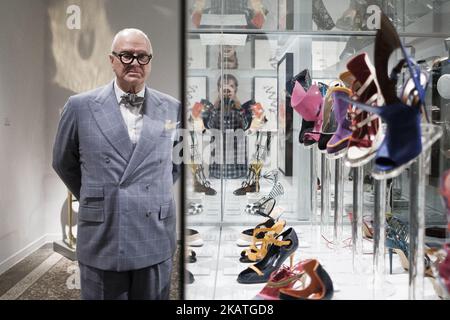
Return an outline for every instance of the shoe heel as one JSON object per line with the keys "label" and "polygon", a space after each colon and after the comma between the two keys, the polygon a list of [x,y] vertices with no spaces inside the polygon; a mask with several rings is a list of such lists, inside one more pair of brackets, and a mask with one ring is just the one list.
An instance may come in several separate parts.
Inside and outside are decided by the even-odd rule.
{"label": "shoe heel", "polygon": [[295,253],[294,253],[290,255],[290,269],[292,269],[294,265],[294,259]]}

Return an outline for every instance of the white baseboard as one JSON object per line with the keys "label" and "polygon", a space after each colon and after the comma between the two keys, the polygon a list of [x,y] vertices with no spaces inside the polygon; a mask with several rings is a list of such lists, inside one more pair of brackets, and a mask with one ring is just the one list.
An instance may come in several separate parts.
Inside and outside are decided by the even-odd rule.
{"label": "white baseboard", "polygon": [[3,261],[0,262],[0,275],[18,263],[32,253],[47,243],[62,239],[62,233],[57,234],[53,233],[54,234],[46,234],[31,243],[9,257]]}

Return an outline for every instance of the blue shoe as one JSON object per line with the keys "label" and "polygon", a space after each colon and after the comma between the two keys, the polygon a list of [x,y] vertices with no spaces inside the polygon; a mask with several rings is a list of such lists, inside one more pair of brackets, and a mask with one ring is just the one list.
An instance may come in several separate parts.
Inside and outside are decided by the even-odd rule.
{"label": "blue shoe", "polygon": [[[399,257],[404,270],[409,270],[409,261],[408,257],[409,253],[409,227],[407,223],[396,217],[392,217],[387,220],[386,235],[385,245],[387,249],[388,247],[389,256],[390,274],[392,274],[392,260],[394,251]],[[432,277],[431,261],[429,257],[425,254],[424,262],[425,268],[425,274]]]}

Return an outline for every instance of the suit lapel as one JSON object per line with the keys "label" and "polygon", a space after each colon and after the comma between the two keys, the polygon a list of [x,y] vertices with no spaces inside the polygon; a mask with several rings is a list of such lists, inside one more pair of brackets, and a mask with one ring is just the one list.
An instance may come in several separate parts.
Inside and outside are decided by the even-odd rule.
{"label": "suit lapel", "polygon": [[90,104],[92,113],[99,127],[109,142],[120,155],[127,161],[129,161],[133,151],[133,149],[129,134],[122,116],[114,91],[113,82],[109,83],[93,102],[92,100]]}
{"label": "suit lapel", "polygon": [[146,88],[143,123],[141,134],[134,151],[131,157],[128,165],[122,177],[121,182],[122,183],[131,176],[131,175],[142,162],[153,152],[155,152],[157,145],[157,141],[164,129],[164,115],[165,105],[150,89]]}

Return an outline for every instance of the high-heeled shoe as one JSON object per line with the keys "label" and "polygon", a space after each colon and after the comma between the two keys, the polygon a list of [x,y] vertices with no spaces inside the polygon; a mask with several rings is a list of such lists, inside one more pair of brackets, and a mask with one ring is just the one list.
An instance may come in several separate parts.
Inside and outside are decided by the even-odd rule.
{"label": "high-heeled shoe", "polygon": [[272,188],[268,195],[266,195],[259,199],[255,202],[253,203],[247,204],[244,210],[245,213],[252,215],[260,215],[265,217],[269,217],[265,212],[267,211],[265,207],[267,202],[272,200],[276,201],[276,199],[284,194],[284,189],[281,183],[281,182],[278,181]]}
{"label": "high-heeled shoe", "polygon": [[[267,228],[261,227],[255,228],[253,232],[252,241],[251,245],[246,249],[241,252],[240,262],[245,263],[257,262],[262,259],[266,255],[268,247],[274,240],[274,238],[280,234],[283,230],[286,224],[285,220],[279,220],[274,223],[272,227]],[[259,235],[263,235],[262,237]]]}
{"label": "high-heeled shoe", "polygon": [[[390,274],[392,274],[392,269],[393,253],[395,253],[399,256],[401,264],[404,270],[409,270],[409,262],[408,258],[409,248],[409,228],[407,224],[398,218],[393,216],[387,220],[386,235],[385,245],[388,250],[389,254],[389,258]],[[431,261],[429,257],[425,254],[424,262],[425,266],[425,275],[432,277],[433,273],[431,267]]]}
{"label": "high-heeled shoe", "polygon": [[[303,120],[315,123],[310,130],[304,129],[302,124],[302,140],[305,145],[311,145],[319,140],[322,121],[321,107],[323,99],[320,90],[318,86],[314,84],[306,91],[300,83],[296,80],[292,93],[291,100],[291,104],[295,111],[300,114]],[[312,127],[310,123],[308,123],[308,128]]]}
{"label": "high-heeled shoe", "polygon": [[273,272],[270,276],[269,280],[262,290],[255,296],[254,300],[280,300],[279,293],[281,289],[289,289],[293,287],[298,281],[304,283],[306,275],[304,271],[303,266],[304,261],[297,263],[294,267],[290,267],[283,265],[277,270]]}
{"label": "high-heeled shoe", "polygon": [[333,108],[332,88],[335,87],[342,87],[344,86],[343,82],[339,80],[334,80],[329,85],[323,101],[323,107],[322,126],[320,130],[320,137],[318,142],[318,146],[319,150],[325,150],[328,143],[337,129],[337,123],[334,115]]}
{"label": "high-heeled shoe", "polygon": [[298,246],[298,238],[293,228],[289,228],[272,240],[267,253],[264,258],[257,263],[242,271],[239,275],[237,279],[238,282],[243,284],[264,283],[268,281],[271,273],[279,268],[288,257],[290,257],[290,266],[293,266],[293,256]]}
{"label": "high-heeled shoe", "polygon": [[252,163],[251,163],[249,167],[249,171],[246,180],[242,182],[242,186],[234,191],[233,190],[233,194],[237,196],[246,195],[244,194],[258,192],[260,191],[260,181],[259,181],[263,164],[262,161],[256,161]]}
{"label": "high-heeled shoe", "polygon": [[295,111],[301,115],[305,120],[310,121],[315,121],[319,113],[319,107],[322,101],[322,96],[318,86],[314,84],[306,91],[301,84],[297,81],[294,86],[291,99],[291,104]]}
{"label": "high-heeled shoe", "polygon": [[[253,228],[246,229],[241,232],[238,239],[236,241],[236,245],[242,247],[247,247],[251,245],[253,240],[253,236],[255,229],[262,228],[271,228],[283,214],[284,210],[279,207],[275,207],[272,211],[268,216],[268,219],[263,222],[258,224]],[[264,233],[258,233],[255,237],[261,240],[264,236]]]}
{"label": "high-heeled shoe", "polygon": [[323,108],[323,119],[321,131],[323,133],[330,134],[334,134],[337,128],[337,124],[334,117],[333,108],[333,103],[332,92],[334,87],[344,87],[344,83],[339,80],[334,80],[329,84],[328,89],[324,97]]}
{"label": "high-heeled shoe", "polygon": [[213,196],[217,194],[217,191],[215,190],[211,187],[211,183],[206,179],[204,172],[203,165],[195,164],[190,164],[193,173],[194,179],[194,191],[200,193],[205,193],[206,195]]}
{"label": "high-heeled shoe", "polygon": [[[308,90],[312,84],[312,80],[308,69],[305,69],[293,77],[290,81],[288,88],[290,88],[288,92],[289,98],[291,98],[291,105],[293,105],[292,101],[292,97],[295,86],[297,82],[302,86],[304,90]],[[298,138],[300,144],[305,144],[305,139],[304,137],[305,133],[313,131],[314,125],[314,120],[309,121],[302,117],[302,122],[299,135],[299,140]],[[314,142],[306,141],[306,144],[311,144]]]}
{"label": "high-heeled shoe", "polygon": [[342,96],[349,97],[351,93],[349,89],[342,87],[335,87],[331,88],[333,100],[333,110],[337,124],[338,124],[336,131],[333,136],[330,140],[327,145],[327,153],[335,153],[347,147],[350,136],[352,132],[349,127],[350,126],[350,122],[348,118],[347,111],[349,106],[348,102],[344,102],[339,98]]}
{"label": "high-heeled shoe", "polygon": [[329,275],[319,262],[314,259],[306,260],[302,265],[304,271],[310,280],[309,285],[305,288],[298,289],[288,288],[284,288],[280,289],[279,294],[280,299],[285,300],[328,300],[332,298],[334,292],[333,283]]}
{"label": "high-heeled shoe", "polygon": [[[380,128],[381,123],[378,116],[359,109],[356,109],[351,112],[352,124],[351,123],[352,134],[350,138],[347,156],[347,160],[351,163],[356,163],[372,156],[380,145],[383,138]],[[370,105],[381,105],[383,101],[377,78],[375,73],[375,69],[366,53],[362,53],[354,57],[347,63],[347,67],[350,73],[355,77],[351,87],[353,92],[352,99]]]}

